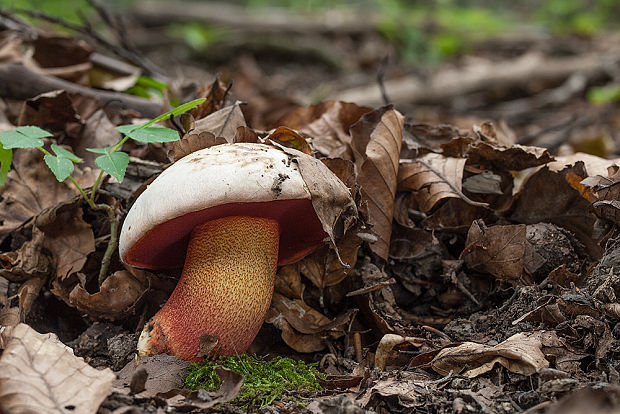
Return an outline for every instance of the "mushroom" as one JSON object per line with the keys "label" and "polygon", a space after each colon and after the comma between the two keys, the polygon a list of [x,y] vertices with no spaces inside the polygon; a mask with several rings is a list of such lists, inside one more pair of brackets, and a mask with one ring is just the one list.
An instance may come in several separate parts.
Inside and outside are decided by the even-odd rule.
{"label": "mushroom", "polygon": [[[310,156],[296,151],[294,157],[274,147],[265,144],[237,143],[219,145],[194,152],[177,161],[153,181],[134,203],[123,224],[119,242],[120,257],[124,263],[136,267],[160,270],[183,266],[183,271],[175,289],[166,303],[144,327],[138,343],[139,356],[166,353],[187,361],[197,361],[201,335],[206,334],[217,336],[223,356],[244,352],[258,333],[272,298],[276,266],[295,262],[324,244],[327,235],[314,209],[311,191],[302,177],[296,158]],[[327,196],[347,197],[353,203],[347,187],[322,163],[316,162],[322,168],[321,175],[327,178],[334,193]]]}

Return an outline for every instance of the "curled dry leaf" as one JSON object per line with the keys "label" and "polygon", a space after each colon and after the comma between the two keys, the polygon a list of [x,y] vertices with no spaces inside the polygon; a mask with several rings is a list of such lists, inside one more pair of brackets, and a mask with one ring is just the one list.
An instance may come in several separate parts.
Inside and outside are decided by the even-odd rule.
{"label": "curled dry leaf", "polygon": [[270,133],[265,139],[282,145],[286,147],[293,148],[304,153],[308,155],[312,155],[312,149],[304,137],[302,136],[296,131],[287,127],[281,126]]}
{"label": "curled dry leaf", "polygon": [[224,106],[230,86],[227,86],[218,76],[212,83],[212,84],[201,88],[196,94],[196,98],[206,98],[205,102],[189,111],[190,113],[195,119],[200,119],[204,118],[220,109]]}
{"label": "curled dry leaf", "polygon": [[337,101],[326,101],[315,105],[297,108],[278,120],[278,125],[287,126],[313,137],[312,144],[313,148],[326,157],[334,158],[339,157],[351,160],[352,155],[349,147],[351,140],[349,133],[350,127],[357,122],[363,114],[370,112],[372,108],[362,107],[352,103]]}
{"label": "curled dry leaf", "polygon": [[420,346],[427,341],[421,338],[409,337],[405,337],[395,334],[386,334],[381,339],[375,353],[375,367],[383,371],[385,369],[389,355],[393,348],[397,345],[407,342],[419,347]]}
{"label": "curled dry leaf", "polygon": [[172,143],[171,148],[168,152],[168,157],[171,162],[175,162],[187,155],[204,148],[207,148],[215,145],[224,144],[227,142],[225,138],[221,137],[217,137],[212,133],[207,131],[203,131],[198,133],[193,132],[189,132],[179,140]]}
{"label": "curled dry leaf", "polygon": [[[333,175],[329,174],[325,167],[320,160],[308,156],[297,150],[276,144],[283,151],[291,156],[294,162],[298,163],[300,173],[311,195],[312,204],[325,232],[329,237],[336,252],[338,254],[336,239],[340,237],[357,221],[358,213],[356,204],[349,190],[342,181],[333,179]],[[343,262],[339,255],[339,262]]]}
{"label": "curled dry leaf", "polygon": [[109,393],[116,375],[109,369],[98,370],[90,366],[81,358],[76,357],[70,348],[61,343],[54,334],[39,334],[25,324],[20,324],[13,329],[0,359],[0,410],[7,413],[33,412],[40,413],[95,413],[101,403]]}
{"label": "curled dry leaf", "polygon": [[184,381],[187,376],[187,370],[190,364],[189,362],[180,360],[170,355],[160,354],[161,355],[148,356],[141,358],[137,365],[133,360],[126,364],[117,374],[118,379],[115,381],[114,386],[121,389],[129,387],[134,376],[141,370],[145,370],[147,374],[144,390],[139,391],[138,397],[147,398],[152,397],[160,393],[165,393],[175,389],[182,388]]}
{"label": "curled dry leaf", "polygon": [[358,181],[363,199],[368,205],[368,221],[373,227],[373,232],[378,236],[378,240],[371,244],[372,251],[387,261],[395,198],[404,120],[404,116],[390,106],[386,106],[366,114],[356,123],[351,128],[351,145],[358,174]]}
{"label": "curled dry leaf", "polygon": [[222,137],[229,143],[233,143],[238,128],[247,126],[243,113],[240,108],[241,102],[237,101],[232,105],[223,108],[211,114],[204,118],[200,119],[195,122],[195,128],[192,132],[199,135],[202,132],[210,132],[217,137]]}
{"label": "curled dry leaf", "polygon": [[85,263],[89,254],[95,251],[94,235],[91,226],[83,220],[83,210],[77,206],[81,199],[58,204],[46,210],[36,218],[35,225],[45,233],[44,246],[52,253],[56,267],[56,277],[62,281],[70,275],[81,270]]}
{"label": "curled dry leaf", "polygon": [[291,264],[280,267],[278,271],[275,280],[275,285],[274,290],[288,298],[293,299],[300,299],[302,298],[305,287],[301,280],[301,277],[297,268],[297,264]]}
{"label": "curled dry leaf", "polygon": [[593,231],[596,218],[589,203],[574,186],[587,176],[582,163],[578,163],[571,167],[567,167],[559,172],[554,172],[545,167],[540,169],[528,178],[510,210],[507,218],[512,221],[520,223],[531,224],[542,222],[552,223],[569,230],[574,233],[593,258],[599,258],[602,254],[602,249],[593,239]]}
{"label": "curled dry leaf", "polygon": [[120,270],[111,275],[105,280],[97,293],[90,294],[79,284],[75,286],[65,301],[71,306],[75,307],[81,312],[85,313],[93,318],[100,319],[116,320],[124,316],[131,310],[147,289],[141,282],[136,279],[126,270]]}
{"label": "curled dry leaf", "polygon": [[534,374],[544,368],[550,367],[542,350],[545,332],[518,333],[497,345],[492,347],[472,342],[466,342],[458,346],[442,349],[431,362],[432,369],[442,375],[446,375],[451,371],[469,378],[474,378],[491,370],[495,364],[499,363],[512,372],[528,376]]}
{"label": "curled dry leaf", "polygon": [[440,154],[430,153],[406,163],[401,162],[398,174],[398,188],[402,191],[412,191],[412,195],[417,205],[417,209],[423,212],[428,212],[441,200],[449,197],[456,198],[460,198],[462,194],[462,188],[463,170],[467,160],[464,158],[459,158],[445,157]]}
{"label": "curled dry leaf", "polygon": [[466,246],[461,255],[461,259],[465,261],[468,267],[475,270],[491,274],[503,281],[508,281],[514,283],[519,283],[523,275],[524,259],[526,252],[526,224],[486,227],[481,220],[477,220],[472,223],[467,237]]}
{"label": "curled dry leaf", "polygon": [[545,148],[517,145],[512,145],[508,147],[483,141],[473,138],[459,137],[453,139],[449,142],[441,145],[444,155],[448,157],[467,158],[469,164],[476,165],[481,165],[489,169],[495,169],[492,167],[508,170],[521,170],[545,164],[554,160]]}
{"label": "curled dry leaf", "polygon": [[21,282],[33,277],[38,278],[45,278],[51,274],[53,269],[51,259],[48,255],[43,252],[44,233],[35,226],[32,231],[32,239],[25,242],[19,250],[5,253],[0,253],[0,275],[14,282]]}
{"label": "curled dry leaf", "polygon": [[296,331],[291,326],[280,312],[274,308],[271,308],[268,312],[265,320],[281,330],[282,334],[282,338],[287,345],[298,352],[309,353],[322,351],[326,346],[324,339],[320,335],[312,334],[302,334]]}

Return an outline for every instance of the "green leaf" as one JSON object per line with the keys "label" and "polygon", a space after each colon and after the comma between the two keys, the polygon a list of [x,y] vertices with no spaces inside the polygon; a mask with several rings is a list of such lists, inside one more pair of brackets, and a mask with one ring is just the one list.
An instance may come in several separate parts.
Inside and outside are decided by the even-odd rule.
{"label": "green leaf", "polygon": [[129,160],[129,154],[122,152],[115,152],[113,153],[105,153],[105,155],[100,156],[95,159],[95,163],[104,171],[114,177],[120,182],[123,180]]}
{"label": "green leaf", "polygon": [[16,131],[4,131],[0,133],[0,144],[2,144],[5,149],[22,148],[39,148],[43,146],[43,142],[41,139],[33,138]]}
{"label": "green leaf", "polygon": [[57,145],[53,144],[52,143],[51,148],[53,150],[57,157],[67,159],[77,163],[80,163],[84,160],[71,152]]}
{"label": "green leaf", "polygon": [[50,137],[54,135],[51,133],[38,127],[34,126],[22,126],[15,128],[18,132],[30,138],[36,139],[41,138]]}
{"label": "green leaf", "polygon": [[11,166],[12,156],[12,150],[3,148],[2,144],[0,144],[0,187],[3,186]]}
{"label": "green leaf", "polygon": [[178,132],[170,128],[150,126],[150,127],[141,128],[134,125],[123,125],[115,128],[120,132],[135,140],[142,142],[149,143],[157,142],[158,143],[170,142],[179,140],[179,136]]}
{"label": "green leaf", "polygon": [[74,169],[73,162],[69,159],[51,155],[45,155],[44,158],[45,162],[50,169],[54,174],[56,178],[59,182],[63,182],[66,179],[73,173]]}

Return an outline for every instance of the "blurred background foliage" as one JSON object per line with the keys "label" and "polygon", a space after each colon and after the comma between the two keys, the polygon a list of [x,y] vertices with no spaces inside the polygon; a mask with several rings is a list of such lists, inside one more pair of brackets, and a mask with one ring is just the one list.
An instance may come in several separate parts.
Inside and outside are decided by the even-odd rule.
{"label": "blurred background foliage", "polygon": [[[617,29],[620,25],[620,2],[616,0],[525,0],[521,2],[484,0],[439,0],[435,1],[379,0],[336,1],[324,0],[237,0],[228,2],[263,11],[272,8],[285,8],[300,13],[319,13],[329,9],[338,9],[342,11],[361,9],[375,13],[379,16],[377,30],[396,46],[403,61],[414,64],[419,62],[436,63],[450,57],[468,52],[474,42],[515,30],[530,30],[559,35],[592,35],[600,32]],[[82,13],[87,16],[93,13],[86,0],[4,0],[4,7],[8,9],[20,9],[37,10],[72,21],[78,22]],[[168,33],[172,36],[183,38],[191,48],[204,49],[222,40],[226,34],[217,29],[201,23],[187,24],[171,24]],[[127,12],[137,0],[108,0],[105,5],[121,13]]]}

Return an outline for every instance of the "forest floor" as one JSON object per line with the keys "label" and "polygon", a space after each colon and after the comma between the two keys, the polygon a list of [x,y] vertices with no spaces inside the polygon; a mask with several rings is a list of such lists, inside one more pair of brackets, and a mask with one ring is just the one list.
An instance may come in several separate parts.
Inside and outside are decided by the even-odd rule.
{"label": "forest floor", "polygon": [[[247,352],[262,361],[282,357],[315,364],[320,390],[288,385],[273,401],[263,389],[248,398],[248,378],[220,370],[221,388],[207,392],[183,389],[190,364],[165,355],[135,359],[139,332],[174,289],[179,272],[138,270],[121,262],[117,250],[106,256],[112,233],[108,210],[91,208],[69,179],[58,183],[40,151],[15,146],[11,154],[0,134],[0,178],[7,177],[0,191],[0,412],[147,413],[173,412],[452,413],[620,413],[620,256],[618,188],[620,157],[620,34],[554,36],[535,31],[516,31],[476,42],[467,52],[434,64],[401,60],[402,51],[386,40],[365,15],[353,16],[335,26],[327,15],[305,19],[292,13],[265,18],[214,2],[206,12],[153,1],[146,9],[137,4],[131,15],[132,26],[120,26],[112,15],[104,31],[85,26],[60,36],[44,15],[31,24],[0,8],[0,132],[28,125],[49,131],[44,148],[56,144],[82,158],[71,175],[83,188],[93,187],[101,167],[87,148],[107,148],[121,139],[115,126],[142,123],[177,105],[203,96],[208,101],[191,111],[192,117],[164,123],[180,132],[182,144],[129,140],[120,149],[130,156],[123,179],[104,178],[96,202],[109,205],[120,224],[146,183],[185,153],[224,142],[268,142],[298,148],[321,159],[349,187],[357,212],[336,210],[345,220],[330,223],[344,268],[330,246],[323,247],[298,262],[278,268],[274,295],[265,323]],[[221,28],[220,39],[207,47],[191,46],[168,25],[182,26],[191,17]],[[100,281],[102,262],[109,266]],[[143,98],[128,97],[128,89]]]}

